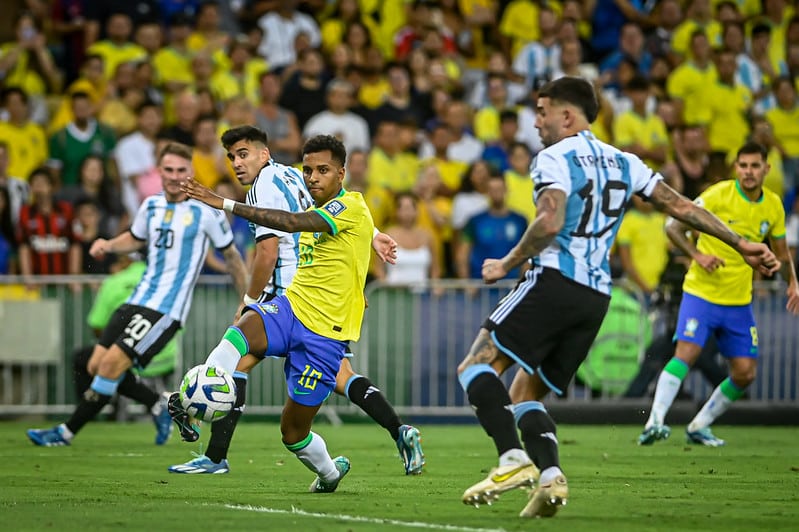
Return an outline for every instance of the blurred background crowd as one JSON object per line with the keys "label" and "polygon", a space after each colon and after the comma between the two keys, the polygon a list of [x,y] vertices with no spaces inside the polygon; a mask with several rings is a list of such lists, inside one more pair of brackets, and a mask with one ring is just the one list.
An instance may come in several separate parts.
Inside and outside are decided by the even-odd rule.
{"label": "blurred background crowd", "polygon": [[[570,74],[593,81],[602,106],[592,132],[599,138],[638,155],[692,199],[713,182],[731,177],[731,161],[738,147],[751,137],[770,149],[767,186],[782,196],[789,215],[789,245],[795,250],[799,229],[797,189],[799,182],[799,21],[795,2],[784,0],[411,0],[5,0],[0,25],[0,274],[108,273],[115,259],[93,260],[86,251],[96,236],[111,237],[124,230],[143,199],[161,189],[155,159],[160,145],[173,140],[193,146],[195,179],[228,197],[244,198],[218,139],[231,126],[253,124],[267,131],[272,158],[283,164],[297,164],[303,139],[316,134],[339,135],[348,150],[346,187],[364,193],[377,226],[397,239],[401,262],[394,268],[374,264],[373,277],[401,283],[451,277],[478,278],[483,258],[501,256],[516,243],[535,213],[528,167],[542,146],[534,127],[536,92],[545,82]],[[663,230],[664,218],[636,200],[622,223],[614,256],[618,271],[646,295],[651,294],[674,259]],[[246,258],[252,254],[252,241],[245,222],[232,218],[238,248]],[[222,260],[210,253],[206,272],[225,272]]]}

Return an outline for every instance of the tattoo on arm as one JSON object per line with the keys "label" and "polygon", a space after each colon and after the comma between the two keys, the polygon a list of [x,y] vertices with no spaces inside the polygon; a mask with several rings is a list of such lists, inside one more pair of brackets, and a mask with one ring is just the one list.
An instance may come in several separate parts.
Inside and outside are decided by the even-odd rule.
{"label": "tattoo on arm", "polygon": [[559,190],[546,190],[539,195],[537,206],[537,213],[535,219],[522,236],[519,242],[505,258],[504,265],[508,271],[514,268],[529,258],[538,254],[546,248],[554,239],[563,226],[565,219],[565,211],[566,197],[564,192]]}
{"label": "tattoo on arm", "polygon": [[715,237],[736,250],[741,237],[730,229],[716,216],[702,207],[698,206],[674,190],[663,182],[659,182],[655,187],[650,200],[659,210],[686,224],[692,228]]}
{"label": "tattoo on arm", "polygon": [[317,212],[311,211],[296,213],[275,209],[260,208],[236,202],[233,213],[259,225],[269,227],[290,233],[299,232],[330,232],[330,226]]}

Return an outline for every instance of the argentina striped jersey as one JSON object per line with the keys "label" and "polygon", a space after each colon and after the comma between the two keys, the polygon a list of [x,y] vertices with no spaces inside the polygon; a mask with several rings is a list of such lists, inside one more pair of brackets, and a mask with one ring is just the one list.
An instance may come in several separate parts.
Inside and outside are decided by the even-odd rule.
{"label": "argentina striped jersey", "polygon": [[[257,207],[276,209],[293,212],[303,212],[311,206],[313,201],[306,187],[300,171],[295,168],[271,161],[260,171],[246,197],[246,204]],[[273,236],[278,238],[278,256],[272,276],[264,290],[264,294],[281,295],[290,284],[297,270],[299,247],[299,233],[287,233],[279,230],[250,223],[250,228],[257,242]]]}
{"label": "argentina striped jersey", "polygon": [[129,230],[135,238],[147,242],[147,269],[127,303],[147,307],[184,323],[190,308],[195,283],[204,262],[209,242],[219,249],[223,249],[233,244],[233,234],[224,212],[209,207],[198,201],[190,199],[175,203],[168,202],[162,192],[144,199]]}
{"label": "argentina striped jersey", "polygon": [[565,222],[554,241],[533,260],[534,264],[557,269],[566,277],[605,294],[610,294],[611,284],[609,257],[625,208],[633,192],[648,198],[662,177],[648,167],[637,157],[598,140],[587,130],[566,138],[539,152],[532,166],[531,174],[534,184],[535,200],[546,189],[562,190],[566,195]]}

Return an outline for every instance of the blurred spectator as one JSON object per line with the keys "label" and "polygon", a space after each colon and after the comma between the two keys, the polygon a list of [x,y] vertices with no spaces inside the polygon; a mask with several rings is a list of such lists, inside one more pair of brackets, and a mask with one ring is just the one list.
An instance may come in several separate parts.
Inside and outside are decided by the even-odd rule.
{"label": "blurred spectator", "polygon": [[745,142],[749,134],[749,124],[748,117],[753,101],[752,95],[748,88],[741,84],[736,82],[735,77],[737,66],[735,53],[731,50],[723,49],[716,53],[715,63],[718,79],[713,84],[704,87],[706,105],[703,110],[704,116],[702,122],[708,123],[708,137],[711,150],[724,153],[731,158],[737,151]]}
{"label": "blurred spectator", "polygon": [[310,47],[317,48],[321,43],[321,37],[319,27],[313,18],[296,10],[298,0],[283,0],[275,11],[269,12],[258,20],[258,25],[263,31],[263,39],[258,48],[258,53],[267,61],[270,69],[274,69],[279,71],[296,62],[298,58],[295,47],[295,38],[302,33],[308,35]]}
{"label": "blurred spectator", "polygon": [[782,155],[784,176],[784,188],[786,192],[793,191],[799,182],[799,102],[797,102],[797,91],[793,81],[786,77],[781,77],[774,82],[773,89],[777,105],[772,109],[767,111],[765,115],[772,127],[777,141],[776,145]]}
{"label": "blurred spectator", "polygon": [[349,110],[354,101],[354,89],[348,81],[335,79],[328,83],[326,90],[327,109],[311,117],[306,124],[303,130],[303,137],[307,139],[317,135],[332,135],[338,137],[343,143],[348,152],[358,149],[368,151],[370,147],[370,138],[368,125],[365,119]]}
{"label": "blurred spectator", "polygon": [[393,207],[394,199],[389,189],[376,183],[371,179],[367,153],[361,150],[356,150],[347,153],[345,186],[347,190],[361,193],[369,208],[375,227],[383,230],[393,215]]}
{"label": "blurred spectator", "polygon": [[[765,117],[759,116],[755,116],[752,120],[752,140],[764,146],[768,152],[767,158],[770,168],[764,180],[764,186],[776,193],[781,197],[785,198],[784,179],[784,174],[782,162],[782,155],[777,147],[777,143],[771,125]],[[790,213],[790,205],[786,207],[786,213]]]}
{"label": "blurred spectator", "polygon": [[15,225],[12,219],[12,210],[11,201],[8,188],[0,184],[0,275],[14,274],[17,270],[17,250],[15,230]]}
{"label": "blurred spectator", "polygon": [[106,100],[109,90],[108,81],[104,75],[103,58],[95,54],[86,56],[80,72],[80,77],[69,86],[61,97],[56,112],[47,125],[46,132],[49,136],[66,126],[75,119],[72,109],[72,95],[76,93],[87,93],[97,109],[101,108]]}
{"label": "blurred spectator", "polygon": [[269,140],[269,149],[273,159],[280,163],[288,165],[294,164],[298,160],[298,156],[301,145],[301,137],[296,118],[293,112],[278,105],[281,94],[281,83],[279,75],[273,71],[262,73],[260,80],[260,100],[255,110],[255,124],[260,130],[268,132]]}
{"label": "blurred spectator", "polygon": [[223,92],[232,94],[236,96],[243,95],[249,99],[254,106],[258,103],[259,95],[260,76],[268,70],[268,65],[262,58],[253,56],[249,43],[243,37],[232,40],[228,48],[229,62],[229,69],[218,68],[211,80],[212,87],[230,86],[231,88],[223,91],[218,88],[215,92]]}
{"label": "blurred spectator", "polygon": [[323,59],[321,53],[313,49],[308,49],[298,55],[298,69],[285,81],[279,102],[280,106],[293,111],[296,115],[298,128],[302,130],[309,118],[325,109],[324,99],[327,80],[325,75]]}
{"label": "blurred spectator", "polygon": [[175,141],[190,146],[194,145],[193,131],[198,117],[198,100],[196,94],[188,90],[184,90],[175,97],[174,106],[175,123],[169,127],[165,128],[164,133]]}
{"label": "blurred spectator", "polygon": [[356,67],[362,68],[366,65],[367,59],[367,52],[372,49],[376,49],[373,43],[368,27],[361,21],[354,21],[346,25],[342,42],[350,48],[352,59],[352,64]]}
{"label": "blurred spectator", "polygon": [[15,177],[8,173],[9,147],[4,141],[0,140],[0,187],[6,191],[8,198],[6,208],[10,214],[12,223],[16,226],[19,220],[19,213],[22,205],[28,202],[30,191],[29,185],[26,180]]}
{"label": "blurred spectator", "polygon": [[488,181],[492,171],[487,162],[479,160],[469,166],[462,176],[460,187],[453,199],[451,226],[456,231],[461,231],[470,218],[488,208],[488,200],[486,196]]}
{"label": "blurred spectator", "polygon": [[16,41],[0,44],[0,70],[4,75],[2,80],[7,87],[14,86],[20,87],[31,97],[42,97],[49,92],[60,93],[63,75],[54,62],[51,54],[46,45],[46,38],[30,13],[24,13],[16,20]]}
{"label": "blurred spectator", "polygon": [[144,101],[137,110],[137,119],[138,127],[136,131],[120,139],[115,149],[114,154],[121,185],[121,195],[123,204],[131,219],[135,216],[142,199],[138,190],[138,181],[142,176],[156,166],[155,149],[155,143],[156,137],[163,123],[163,118],[161,108],[153,102]]}
{"label": "blurred spectator", "polygon": [[531,0],[511,0],[505,7],[501,16],[498,30],[501,48],[504,54],[509,57],[515,57],[525,45],[538,40],[540,35],[539,28],[539,2]]}
{"label": "blurred spectator", "polygon": [[86,45],[91,45],[100,39],[109,38],[108,31],[108,23],[114,14],[120,13],[126,15],[132,26],[136,26],[145,21],[161,20],[161,14],[158,0],[104,0],[87,2]]}
{"label": "blurred spectator", "polygon": [[29,179],[32,200],[30,205],[22,205],[18,230],[20,272],[24,276],[81,273],[81,259],[80,248],[73,232],[73,209],[66,201],[54,201],[55,179],[45,167],[34,171]]}
{"label": "blurred spectator", "polygon": [[[459,278],[482,279],[482,265],[485,259],[503,257],[516,245],[527,228],[527,222],[524,216],[508,209],[506,202],[507,187],[501,174],[493,174],[487,181],[488,210],[475,215],[468,220],[460,235],[456,258],[456,269]],[[508,272],[506,278],[511,279],[520,277],[520,268],[516,268]]]}
{"label": "blurred spectator", "polygon": [[406,25],[399,30],[394,36],[394,55],[397,60],[404,61],[412,50],[421,45],[429,29],[438,33],[442,37],[444,50],[448,53],[454,53],[457,49],[454,37],[444,25],[441,13],[436,3],[431,0],[414,0],[406,5]]}
{"label": "blurred spectator", "polygon": [[368,114],[370,131],[375,132],[376,124],[384,120],[394,121],[398,123],[413,122],[417,127],[422,127],[426,119],[432,114],[429,93],[419,93],[412,89],[409,70],[403,63],[389,63],[386,67],[386,77],[388,81],[389,91],[380,105]]}
{"label": "blurred spectator", "polygon": [[[99,229],[101,233],[110,237],[115,236],[127,227],[129,218],[121,202],[119,192],[113,182],[106,174],[104,168],[104,161],[98,155],[89,155],[83,161],[80,168],[80,179],[78,184],[62,188],[55,195],[56,200],[64,200],[74,206],[81,201],[89,200],[99,209]],[[73,209],[75,212],[77,217],[77,209]]]}
{"label": "blurred spectator", "polygon": [[148,58],[152,58],[162,47],[164,43],[164,33],[160,24],[154,20],[143,22],[134,28],[133,42],[144,49]]}
{"label": "blurred spectator", "polygon": [[530,174],[530,168],[532,161],[532,154],[528,146],[521,142],[515,142],[510,145],[508,158],[510,166],[503,174],[507,188],[506,202],[509,209],[525,216],[529,225],[536,217],[536,208],[533,197],[533,183]]}
{"label": "blurred spectator", "polygon": [[706,35],[700,29],[690,36],[691,59],[687,60],[674,70],[667,83],[668,95],[677,102],[680,109],[679,114],[683,123],[698,123],[702,117],[702,110],[705,104],[704,88],[710,86],[716,79],[717,75],[715,67],[711,61],[711,49]]}
{"label": "blurred spectator", "polygon": [[345,41],[345,36],[350,26],[355,24],[362,25],[366,30],[369,40],[373,39],[377,32],[377,25],[371,17],[365,16],[361,11],[359,0],[336,0],[334,8],[331,14],[321,25],[320,30],[322,47],[327,53],[331,53],[335,47]]}
{"label": "blurred spectator", "polygon": [[647,102],[650,97],[650,82],[642,76],[637,76],[628,82],[625,88],[625,93],[632,103],[632,109],[622,113],[614,120],[613,133],[615,145],[624,150],[633,153],[642,159],[653,169],[658,169],[666,160],[668,154],[669,140],[665,125],[660,117],[647,109]]}
{"label": "blurred spectator", "polygon": [[401,192],[396,197],[395,223],[385,229],[385,233],[392,237],[397,242],[397,264],[388,264],[382,265],[385,271],[384,280],[391,284],[422,284],[431,279],[438,279],[440,275],[439,255],[437,252],[435,239],[429,230],[419,225],[418,220],[418,200],[411,192]]}
{"label": "blurred spectator", "polygon": [[[226,213],[233,235],[234,243],[249,270],[255,253],[255,242],[247,220],[230,213]],[[228,272],[222,253],[213,247],[209,247],[209,251],[206,257],[206,261],[202,273],[209,274],[224,274]],[[214,185],[213,190],[222,197],[243,199],[241,186],[228,177],[226,175]]]}
{"label": "blurred spectator", "polygon": [[666,216],[655,210],[652,204],[641,199],[638,195],[633,195],[631,207],[626,211],[618,230],[617,241],[617,248],[625,276],[641,290],[648,300],[657,287],[668,262],[669,242],[664,230]]}
{"label": "blurred spectator", "polygon": [[79,68],[83,63],[85,55],[87,22],[86,17],[89,0],[52,0],[50,4],[52,25],[51,30],[58,43],[56,47],[58,51],[57,57],[64,70],[66,84],[72,83],[79,76]]}
{"label": "blurred spectator", "polygon": [[[209,188],[214,189],[221,180],[232,177],[229,172],[226,156],[218,138],[217,120],[211,115],[204,115],[199,117],[195,124],[194,135],[194,146],[192,162],[192,167],[195,180]],[[235,197],[243,197],[243,192],[239,186]]]}
{"label": "blurred spectator", "polygon": [[55,170],[61,185],[73,185],[78,183],[80,166],[87,155],[94,154],[106,159],[111,155],[116,143],[115,135],[111,129],[97,121],[95,117],[95,107],[89,95],[83,92],[76,92],[71,95],[72,111],[74,118],[66,127],[53,134],[49,141],[49,158],[48,165]]}
{"label": "blurred spectator", "polygon": [[475,69],[482,69],[486,67],[487,54],[490,47],[498,44],[499,36],[497,29],[497,19],[498,3],[482,0],[471,0],[467,1],[455,0],[442,0],[439,7],[441,12],[443,24],[454,38],[458,53],[466,59],[466,66]]}
{"label": "blurred spectator", "polygon": [[598,78],[599,74],[596,64],[583,62],[583,51],[581,42],[576,39],[571,39],[560,42],[561,50],[560,61],[553,75],[552,79],[558,79],[565,76],[582,77],[589,81],[593,82]]}
{"label": "blurred spectator", "polygon": [[[503,173],[507,171],[510,167],[510,152],[511,148],[516,141],[516,136],[518,132],[518,117],[516,111],[512,109],[506,109],[498,113],[498,137],[488,142],[482,154],[481,158],[489,163]],[[477,123],[480,112],[474,121]]]}
{"label": "blurred spectator", "polygon": [[135,130],[137,126],[137,118],[136,111],[145,99],[145,93],[134,86],[135,67],[134,63],[120,63],[117,67],[114,78],[109,85],[108,95],[98,114],[98,121],[110,127],[117,137],[125,135]]}
{"label": "blurred spectator", "polygon": [[34,169],[44,164],[48,157],[48,150],[47,141],[42,127],[30,120],[27,94],[21,88],[10,86],[2,90],[2,105],[8,116],[8,121],[0,121],[0,141],[6,145],[6,151],[8,166],[7,173],[12,176],[26,179]]}
{"label": "blurred spectator", "polygon": [[768,54],[772,65],[784,64],[785,56],[786,30],[791,18],[796,13],[785,0],[762,0],[763,12],[762,16],[756,18],[757,23],[762,23],[768,25],[771,29],[771,40]]}
{"label": "blurred spectator", "polygon": [[453,136],[450,127],[442,122],[437,122],[432,128],[429,133],[430,144],[433,149],[433,155],[427,158],[422,161],[423,166],[433,166],[438,170],[440,186],[436,192],[451,198],[460,187],[461,179],[467,168],[467,164],[461,161],[455,161],[450,159],[448,155],[448,148],[453,140]]}
{"label": "blurred spectator", "polygon": [[666,57],[672,66],[676,66],[680,58],[672,51],[671,44],[674,32],[683,19],[682,6],[680,0],[662,0],[656,5],[655,12],[656,27],[651,31],[646,39],[646,43],[645,48],[652,57]]}
{"label": "blurred spectator", "polygon": [[366,50],[364,63],[360,68],[360,83],[357,95],[358,102],[368,110],[376,109],[383,102],[390,91],[390,87],[385,74],[385,62],[381,51],[374,46]]}
{"label": "blurred spectator", "polygon": [[195,24],[194,30],[187,40],[187,46],[190,52],[197,53],[202,52],[210,55],[213,59],[215,68],[229,68],[229,59],[225,52],[231,42],[231,35],[220,28],[219,4],[214,1],[203,1],[198,5],[194,20]]}
{"label": "blurred spectator", "polygon": [[[483,150],[483,143],[476,139],[470,131],[471,119],[471,108],[463,100],[451,100],[445,107],[443,118],[444,122],[448,125],[453,136],[453,141],[448,145],[447,154],[449,159],[463,162],[470,164],[478,160]],[[433,148],[427,140],[420,148],[420,159],[427,158],[433,156]]]}
{"label": "blurred spectator", "polygon": [[399,126],[396,122],[384,121],[379,124],[375,135],[373,139],[374,145],[369,154],[368,163],[370,182],[383,186],[395,193],[410,190],[416,181],[418,166],[418,159],[411,154],[404,154],[400,140]]}
{"label": "blurred spectator", "polygon": [[648,77],[654,57],[644,48],[644,35],[639,25],[629,21],[622,26],[620,36],[619,47],[602,61],[600,68],[601,77],[605,86],[621,90],[624,86],[619,78],[618,69],[624,58],[636,66],[636,73]]}
{"label": "blurred spectator", "polygon": [[690,199],[694,199],[708,186],[709,149],[705,130],[701,125],[689,124],[682,127],[675,138],[673,161],[682,180],[682,193]]}
{"label": "blurred spectator", "polygon": [[73,231],[81,250],[81,257],[82,273],[91,274],[110,274],[111,265],[116,261],[116,256],[112,254],[107,254],[101,258],[92,257],[89,251],[94,240],[98,238],[110,238],[115,235],[103,231],[100,222],[101,218],[100,208],[91,198],[82,198],[74,204],[75,217],[73,223]]}
{"label": "blurred spectator", "polygon": [[536,88],[553,79],[554,74],[560,63],[561,48],[557,40],[558,16],[552,7],[547,4],[538,7],[538,14],[539,38],[522,47],[513,57],[513,72],[525,81],[528,89]]}
{"label": "blurred spectator", "polygon": [[106,24],[106,38],[91,45],[87,50],[87,54],[94,54],[102,57],[104,64],[104,72],[106,79],[111,79],[115,74],[118,64],[146,59],[147,53],[145,49],[130,41],[133,28],[131,17],[124,13],[118,12],[110,15]]}
{"label": "blurred spectator", "polygon": [[585,3],[586,14],[592,24],[592,37],[590,43],[593,55],[593,59],[597,62],[601,62],[607,55],[615,50],[618,44],[622,27],[628,21],[635,23],[642,27],[647,28],[653,26],[653,19],[650,14],[654,2],[643,0],[594,0]]}
{"label": "blurred spectator", "polygon": [[686,19],[676,27],[673,33],[671,47],[673,52],[684,59],[696,59],[696,52],[693,46],[694,35],[701,31],[707,38],[709,46],[715,48],[721,45],[722,26],[718,21],[713,19],[710,0],[689,0],[686,5]]}
{"label": "blurred spectator", "polygon": [[527,95],[528,91],[527,87],[523,84],[510,79],[511,75],[510,67],[507,59],[503,53],[498,51],[494,51],[489,54],[485,71],[478,72],[479,77],[472,87],[468,97],[468,101],[473,108],[479,109],[488,103],[487,87],[489,78],[493,76],[500,76],[506,80],[506,91],[507,95],[506,106],[513,106]]}
{"label": "blurred spectator", "polygon": [[[755,85],[759,82],[762,88],[767,88],[772,86],[773,82],[780,76],[787,74],[787,67],[783,61],[777,62],[773,61],[769,51],[773,40],[771,27],[765,24],[757,24],[751,29],[750,50],[750,56],[756,68],[750,68],[749,76],[752,80],[752,84]],[[762,110],[771,109],[775,104],[774,99],[767,99],[760,104]]]}
{"label": "blurred spectator", "polygon": [[[191,54],[188,48],[187,41],[192,27],[190,18],[184,15],[179,15],[172,19],[167,34],[169,42],[152,57],[152,64],[155,71],[155,79],[157,79],[161,89],[168,95],[177,94],[189,87],[194,80],[191,68]],[[167,111],[171,105],[172,99],[167,97]]]}
{"label": "blurred spectator", "polygon": [[[493,74],[488,76],[487,81],[487,94],[488,100],[485,104],[480,106],[475,114],[473,123],[475,136],[480,142],[490,143],[499,141],[501,133],[501,116],[502,112],[509,108],[507,100],[508,91],[505,78],[500,75]],[[504,172],[504,167],[500,169]]]}

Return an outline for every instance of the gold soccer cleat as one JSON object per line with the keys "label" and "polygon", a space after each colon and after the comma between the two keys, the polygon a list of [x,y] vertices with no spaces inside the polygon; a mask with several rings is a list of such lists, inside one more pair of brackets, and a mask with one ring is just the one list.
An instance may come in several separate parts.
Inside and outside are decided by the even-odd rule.
{"label": "gold soccer cleat", "polygon": [[490,505],[498,498],[501,493],[518,488],[533,487],[540,475],[540,470],[532,463],[527,464],[513,464],[492,469],[487,478],[467,489],[462,496],[463,503],[477,507],[481,504],[486,504]]}
{"label": "gold soccer cleat", "polygon": [[561,475],[557,475],[552,481],[546,484],[540,484],[533,492],[528,503],[519,515],[522,517],[550,517],[554,516],[559,507],[566,504],[568,497],[568,485],[565,476]]}

